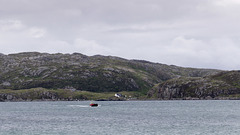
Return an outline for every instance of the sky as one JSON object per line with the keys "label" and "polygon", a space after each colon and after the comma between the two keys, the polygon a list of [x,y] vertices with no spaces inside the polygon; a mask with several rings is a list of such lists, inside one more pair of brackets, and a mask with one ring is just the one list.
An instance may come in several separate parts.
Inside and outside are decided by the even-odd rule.
{"label": "sky", "polygon": [[7,54],[33,51],[51,53],[71,53],[78,52],[90,56],[95,55],[116,56],[128,59],[139,59],[154,62],[185,67],[206,68],[228,70],[238,70],[240,66],[240,0],[0,0],[0,53]]}

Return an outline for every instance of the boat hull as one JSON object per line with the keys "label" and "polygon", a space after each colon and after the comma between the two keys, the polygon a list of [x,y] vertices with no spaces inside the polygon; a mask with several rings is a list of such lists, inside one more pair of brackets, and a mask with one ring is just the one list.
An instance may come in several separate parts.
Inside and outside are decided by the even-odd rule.
{"label": "boat hull", "polygon": [[97,104],[90,104],[91,107],[97,107],[99,105]]}

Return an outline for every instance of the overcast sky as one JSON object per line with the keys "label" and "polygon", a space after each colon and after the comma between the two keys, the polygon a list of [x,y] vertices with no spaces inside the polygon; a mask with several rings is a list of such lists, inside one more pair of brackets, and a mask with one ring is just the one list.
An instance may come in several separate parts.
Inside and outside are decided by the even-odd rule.
{"label": "overcast sky", "polygon": [[240,68],[240,0],[0,0],[0,52],[5,54],[34,51],[52,53],[71,53],[76,52],[91,56],[96,54],[117,56],[129,59],[141,59],[171,65],[187,67],[225,69],[231,70]]}

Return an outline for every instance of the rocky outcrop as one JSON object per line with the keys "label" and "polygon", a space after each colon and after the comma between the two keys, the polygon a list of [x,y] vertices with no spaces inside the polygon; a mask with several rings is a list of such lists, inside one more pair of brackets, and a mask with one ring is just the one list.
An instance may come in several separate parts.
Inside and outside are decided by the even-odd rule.
{"label": "rocky outcrop", "polygon": [[233,99],[240,99],[240,82],[239,84],[240,78],[240,72],[236,71],[231,71],[227,72],[227,71],[215,75],[204,77],[184,77],[172,79],[162,83],[156,86],[148,92],[148,96],[149,98],[153,97],[157,99],[169,100],[170,99],[223,99],[223,97]]}

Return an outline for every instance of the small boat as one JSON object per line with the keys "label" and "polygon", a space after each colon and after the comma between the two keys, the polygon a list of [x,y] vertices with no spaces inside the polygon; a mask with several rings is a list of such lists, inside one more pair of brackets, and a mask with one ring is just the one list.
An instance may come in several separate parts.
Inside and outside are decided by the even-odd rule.
{"label": "small boat", "polygon": [[90,106],[93,107],[97,107],[99,105],[96,103],[90,103]]}

